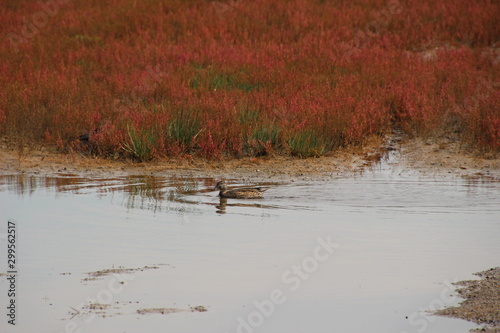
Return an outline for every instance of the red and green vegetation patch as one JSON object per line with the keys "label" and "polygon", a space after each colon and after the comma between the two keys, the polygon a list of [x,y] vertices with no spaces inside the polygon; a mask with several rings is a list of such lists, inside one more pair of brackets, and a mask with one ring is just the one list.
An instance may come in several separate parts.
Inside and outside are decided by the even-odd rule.
{"label": "red and green vegetation patch", "polygon": [[469,146],[485,151],[500,152],[500,24],[500,4],[495,1],[438,0],[434,1],[384,0],[335,1],[325,0],[239,1],[177,0],[51,0],[38,2],[25,0],[1,0],[0,13],[0,134],[18,142],[54,144],[66,151],[82,150],[92,154],[147,160],[157,157],[189,154],[207,157],[288,154],[304,157],[323,155],[340,147],[363,144],[371,135],[384,135],[397,128],[412,136],[434,136],[453,133]]}

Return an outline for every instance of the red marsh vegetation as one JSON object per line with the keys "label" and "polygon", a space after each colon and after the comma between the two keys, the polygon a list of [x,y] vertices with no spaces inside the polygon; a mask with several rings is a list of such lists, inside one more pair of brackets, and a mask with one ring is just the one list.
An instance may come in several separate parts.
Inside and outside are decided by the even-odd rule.
{"label": "red marsh vegetation", "polygon": [[303,157],[324,155],[340,147],[364,144],[369,137],[386,135],[396,128],[410,136],[432,137],[453,134],[467,147],[490,152],[500,152],[500,2],[492,0],[447,0],[425,1],[395,0],[118,0],[0,0],[0,135],[18,143],[55,145],[64,151],[82,150],[90,154],[146,160],[168,156],[234,157],[279,154]]}

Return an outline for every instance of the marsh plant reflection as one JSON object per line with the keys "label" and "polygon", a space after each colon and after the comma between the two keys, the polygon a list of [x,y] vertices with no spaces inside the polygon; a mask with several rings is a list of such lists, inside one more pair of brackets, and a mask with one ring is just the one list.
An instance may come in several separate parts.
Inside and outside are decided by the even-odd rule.
{"label": "marsh plant reflection", "polygon": [[200,180],[192,178],[165,178],[149,176],[130,176],[110,178],[82,178],[70,174],[66,174],[55,177],[47,177],[21,174],[17,175],[0,176],[0,191],[12,192],[22,197],[34,195],[38,191],[52,193],[56,196],[65,193],[81,195],[96,193],[101,197],[119,193],[123,194],[122,204],[128,209],[144,209],[156,212],[166,210],[181,213],[196,213],[196,208],[191,204],[198,204],[198,202],[186,199],[186,197],[197,193],[200,186]]}
{"label": "marsh plant reflection", "polygon": [[276,206],[251,202],[242,204],[241,200],[222,198],[218,197],[212,189],[214,182],[214,178],[190,178],[186,177],[168,178],[149,176],[145,175],[141,176],[136,175],[130,176],[107,178],[85,178],[70,174],[61,174],[57,176],[47,177],[35,175],[28,175],[20,174],[16,175],[0,176],[0,191],[8,191],[21,197],[32,196],[38,191],[57,196],[66,193],[78,195],[88,195],[97,193],[100,198],[109,197],[114,198],[116,193],[122,195],[120,203],[128,209],[134,209],[149,210],[155,212],[168,211],[180,214],[199,214],[201,209],[200,205],[210,205],[215,207],[218,214],[225,214],[228,206],[266,208],[283,208]]}

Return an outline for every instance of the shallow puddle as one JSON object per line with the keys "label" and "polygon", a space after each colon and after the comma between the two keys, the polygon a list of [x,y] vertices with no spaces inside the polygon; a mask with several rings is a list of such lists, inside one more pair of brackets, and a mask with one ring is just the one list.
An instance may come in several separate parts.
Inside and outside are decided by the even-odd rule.
{"label": "shallow puddle", "polygon": [[[244,184],[235,179],[226,181],[232,186],[262,185],[271,186],[263,200],[221,200],[210,190],[218,179],[166,178],[143,176],[102,179],[83,179],[70,174],[51,177],[17,175],[0,177],[0,238],[3,254],[6,246],[7,220],[17,223],[17,270],[16,327],[8,326],[5,313],[7,301],[2,302],[1,331],[14,332],[305,332],[466,332],[476,325],[460,320],[430,316],[425,311],[457,303],[450,282],[472,278],[472,273],[498,265],[500,257],[500,182],[486,179],[469,180],[420,177],[387,164],[361,174],[323,181]],[[2,300],[6,299],[9,282],[6,276],[0,276]],[[0,273],[7,273],[7,257],[3,255]]]}

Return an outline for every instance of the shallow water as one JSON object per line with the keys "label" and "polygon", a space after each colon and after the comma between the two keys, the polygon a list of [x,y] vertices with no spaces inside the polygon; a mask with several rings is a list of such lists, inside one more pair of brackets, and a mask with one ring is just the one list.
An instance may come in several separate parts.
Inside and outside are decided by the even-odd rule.
{"label": "shallow water", "polygon": [[[207,191],[216,183],[215,179],[140,177],[89,179],[66,175],[56,177],[6,176],[0,178],[0,238],[3,254],[6,245],[7,219],[17,222],[17,327],[6,324],[5,308],[8,283],[6,275],[0,278],[2,306],[0,327],[2,332],[291,332],[466,332],[476,325],[460,320],[429,316],[425,310],[458,303],[449,282],[472,278],[471,273],[497,266],[500,258],[500,183],[485,179],[473,180],[419,177],[387,163],[361,174],[326,181],[263,183],[257,185],[269,186],[265,199],[220,201],[215,192]],[[145,266],[157,267],[87,281],[88,272],[121,267],[136,268]],[[186,310],[201,305],[209,311],[138,314],[139,309],[166,308]],[[110,304],[105,310],[87,310],[84,305],[90,302]],[[7,272],[6,257],[2,255],[0,272]],[[240,183],[236,180],[227,180],[233,186],[254,185]]]}

